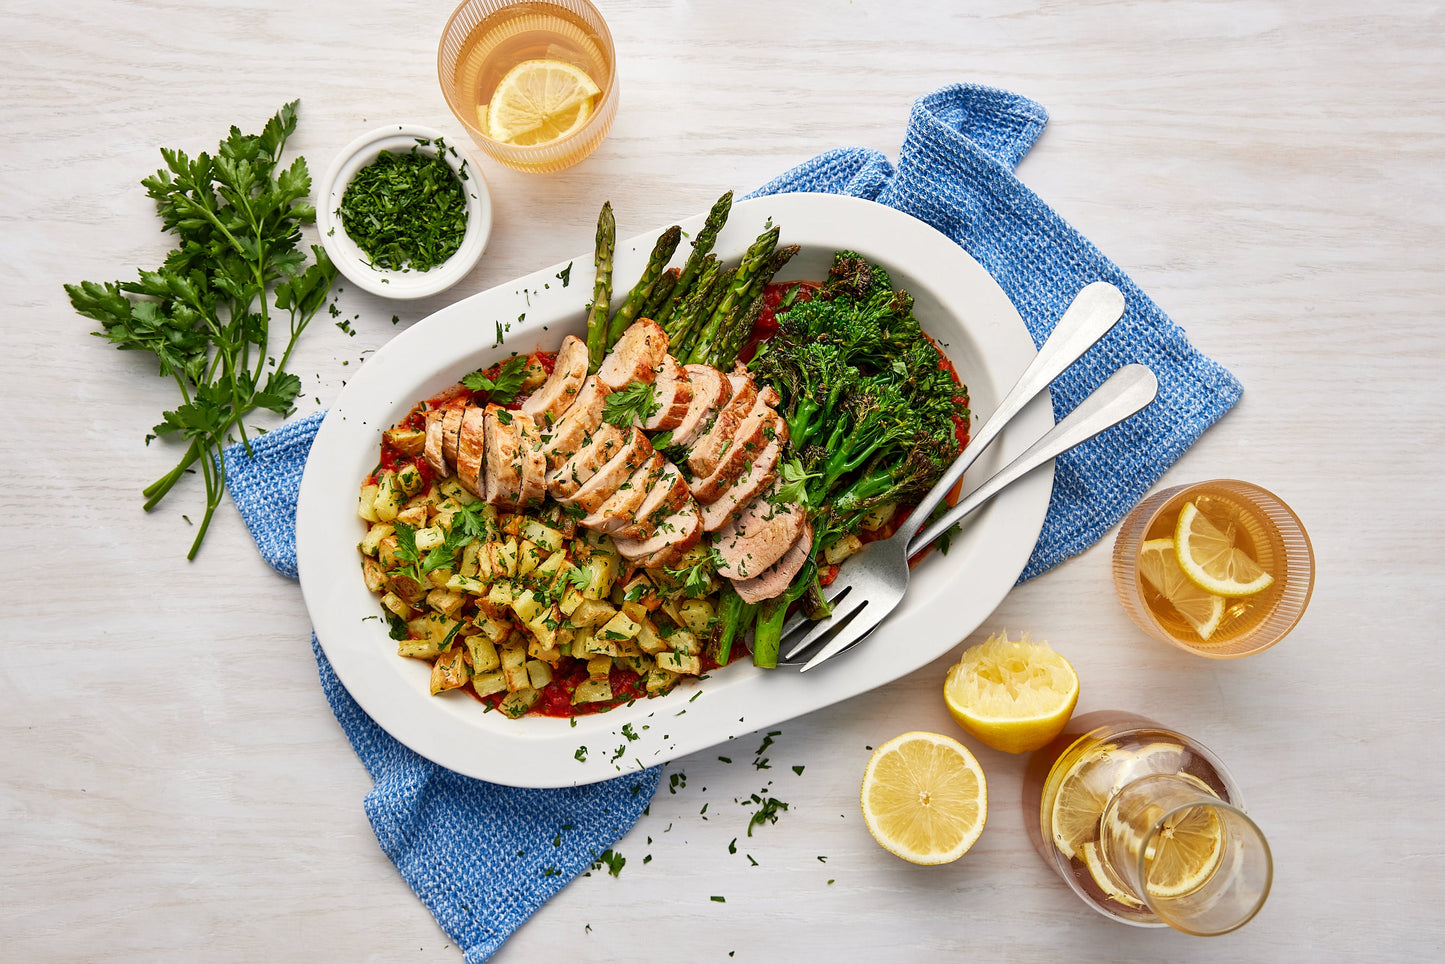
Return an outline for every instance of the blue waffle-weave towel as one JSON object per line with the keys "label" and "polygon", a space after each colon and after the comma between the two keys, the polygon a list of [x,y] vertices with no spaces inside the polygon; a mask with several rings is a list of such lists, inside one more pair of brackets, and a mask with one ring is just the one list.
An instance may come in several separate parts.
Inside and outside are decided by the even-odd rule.
{"label": "blue waffle-weave towel", "polygon": [[[1058,460],[1050,510],[1023,579],[1032,577],[1094,543],[1129,510],[1177,457],[1238,400],[1242,389],[1231,374],[1193,349],[1183,334],[1126,275],[1012,175],[1014,167],[1041,133],[1048,117],[1040,105],[1016,94],[974,85],[954,85],[923,96],[914,107],[896,168],[875,150],[845,149],[822,154],[760,188],[757,194],[805,191],[851,194],[888,204],[925,221],[955,240],[1000,282],[1040,344],[1078,289],[1093,280],[1109,280],[1124,292],[1128,306],[1121,324],[1052,387],[1055,415],[1063,416],[1118,367],[1134,361],[1150,365],[1160,382],[1159,398],[1149,409]],[[658,785],[658,768],[587,788],[528,790],[497,786],[457,775],[416,755],[383,732],[345,692],[313,637],[312,644],[325,696],[375,783],[364,804],[381,846],[470,962],[484,960],[548,898],[584,869],[637,820]],[[253,440],[250,456],[237,445],[226,451],[229,489],[264,557],[276,570],[295,578],[295,500],[305,459],[322,417],[316,413]]]}

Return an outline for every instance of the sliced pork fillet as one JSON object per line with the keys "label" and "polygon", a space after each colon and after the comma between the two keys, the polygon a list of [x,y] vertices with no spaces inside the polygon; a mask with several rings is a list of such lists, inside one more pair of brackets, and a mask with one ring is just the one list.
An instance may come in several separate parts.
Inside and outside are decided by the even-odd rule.
{"label": "sliced pork fillet", "polygon": [[485,451],[483,497],[486,502],[508,509],[516,509],[521,499],[523,464],[523,444],[516,414],[494,404],[488,404],[486,408],[485,435]]}
{"label": "sliced pork fillet", "polygon": [[694,364],[684,366],[689,378],[692,395],[688,410],[682,421],[673,431],[673,444],[681,446],[689,446],[707,430],[718,410],[727,404],[732,394],[732,384],[722,372],[710,366]]}
{"label": "sliced pork fillet", "polygon": [[742,386],[736,389],[729,403],[720,412],[710,428],[691,445],[687,458],[687,467],[693,479],[705,478],[716,471],[721,460],[735,449],[735,440],[747,437],[738,433],[744,429],[748,420],[772,409],[780,399],[776,392],[768,386],[760,394],[748,379]]}
{"label": "sliced pork fillet", "polygon": [[483,491],[482,475],[485,456],[485,427],[486,413],[484,408],[479,406],[468,406],[464,411],[459,431],[456,471],[458,481],[470,492],[480,496]]}
{"label": "sliced pork fillet", "polygon": [[460,403],[449,402],[443,410],[442,431],[442,447],[443,457],[448,465],[455,465],[457,457],[457,447],[461,424],[464,412],[464,406]]}
{"label": "sliced pork fillet", "polygon": [[626,329],[603,361],[596,375],[597,381],[610,391],[619,391],[631,382],[638,381],[650,384],[654,382],[667,354],[668,338],[662,328],[650,319],[639,319]]}
{"label": "sliced pork fillet", "polygon": [[714,502],[751,472],[753,466],[771,442],[780,438],[786,443],[786,425],[778,414],[760,401],[758,408],[745,420],[709,475],[701,478],[694,477],[690,482],[694,497],[704,505]]}
{"label": "sliced pork fillet", "polygon": [[775,481],[785,442],[784,438],[773,438],[754,461],[746,474],[737,479],[714,501],[701,507],[705,532],[718,532],[739,515]]}
{"label": "sliced pork fillet", "polygon": [[719,532],[714,547],[721,561],[717,570],[719,574],[731,580],[738,581],[757,577],[777,562],[792,546],[806,524],[806,513],[797,504],[777,504],[769,500],[778,492],[775,485],[767,494],[752,501],[740,516]]}
{"label": "sliced pork fillet", "polygon": [[559,467],[548,474],[547,485],[554,498],[561,499],[569,497],[578,490],[620,450],[630,436],[617,426],[603,422],[583,443],[576,453]]}
{"label": "sliced pork fillet", "polygon": [[696,503],[689,502],[673,513],[659,525],[654,535],[646,539],[614,539],[614,543],[625,559],[644,568],[657,568],[674,562],[699,542],[702,536],[701,518]]}
{"label": "sliced pork fillet", "polygon": [[668,462],[630,519],[618,519],[606,520],[597,530],[609,532],[616,538],[647,539],[656,534],[660,525],[674,513],[692,500],[689,487],[676,466]]}
{"label": "sliced pork fillet", "polygon": [[581,520],[580,524],[585,528],[602,531],[609,530],[614,522],[631,520],[664,470],[670,463],[659,453],[655,452],[636,469],[596,510]]}
{"label": "sliced pork fillet", "polygon": [[617,490],[633,472],[654,454],[650,441],[642,432],[634,427],[628,430],[630,434],[622,449],[582,486],[579,490],[569,497],[558,499],[562,504],[576,506],[590,514],[598,510]]}
{"label": "sliced pork fillet", "polygon": [[531,417],[544,428],[555,424],[577,397],[586,379],[589,357],[585,342],[569,334],[564,339],[557,353],[555,366],[547,381],[522,403],[520,410]]}
{"label": "sliced pork fillet", "polygon": [[573,403],[553,425],[544,443],[544,450],[549,471],[554,471],[581,449],[602,423],[603,408],[609,391],[597,381],[595,376],[587,378]]}
{"label": "sliced pork fillet", "polygon": [[641,424],[642,429],[649,431],[661,431],[672,430],[681,425],[689,410],[693,392],[688,369],[669,354],[665,356],[654,385],[653,400],[657,407],[653,415]]}
{"label": "sliced pork fillet", "polygon": [[445,412],[439,409],[434,409],[426,412],[425,421],[425,439],[423,452],[425,461],[439,479],[451,476],[451,468],[444,456],[442,439],[443,433],[443,424]]}
{"label": "sliced pork fillet", "polygon": [[546,461],[539,427],[532,417],[519,411],[510,412],[517,431],[520,459],[520,488],[517,507],[524,508],[539,505],[547,494],[546,477]]}
{"label": "sliced pork fillet", "polygon": [[752,604],[776,597],[783,593],[807,561],[812,547],[812,527],[805,522],[795,541],[775,564],[754,578],[734,582],[733,586],[744,602]]}

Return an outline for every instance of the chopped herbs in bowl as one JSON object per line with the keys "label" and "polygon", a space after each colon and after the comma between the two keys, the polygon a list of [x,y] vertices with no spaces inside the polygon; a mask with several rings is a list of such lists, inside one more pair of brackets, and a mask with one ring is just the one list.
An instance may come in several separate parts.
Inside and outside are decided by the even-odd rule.
{"label": "chopped herbs in bowl", "polygon": [[392,125],[360,137],[341,152],[320,187],[317,222],[324,246],[342,273],[364,290],[382,296],[405,299],[425,297],[445,290],[469,272],[480,256],[490,233],[491,207],[485,182],[478,169],[437,131],[412,125]]}

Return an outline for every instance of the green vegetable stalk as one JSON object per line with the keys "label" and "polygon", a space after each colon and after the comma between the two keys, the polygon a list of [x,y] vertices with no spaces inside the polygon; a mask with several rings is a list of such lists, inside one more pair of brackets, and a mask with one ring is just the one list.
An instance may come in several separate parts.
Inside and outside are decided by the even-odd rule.
{"label": "green vegetable stalk", "polygon": [[681,236],[681,226],[673,225],[658,238],[642,276],[631,291],[626,301],[611,320],[607,341],[609,349],[635,319],[654,286],[662,275],[680,242]]}
{"label": "green vegetable stalk", "polygon": [[706,218],[703,226],[693,244],[693,249],[683,268],[678,282],[670,296],[656,312],[653,319],[664,327],[690,290],[693,281],[703,267],[715,244],[717,236],[726,222],[732,205],[733,191],[728,191],[717,199]]}
{"label": "green vegetable stalk", "polygon": [[600,210],[596,232],[595,257],[596,276],[593,297],[588,313],[586,342],[589,354],[589,372],[596,373],[607,351],[608,343],[613,259],[616,237],[616,224],[610,201],[606,201]]}
{"label": "green vegetable stalk", "polygon": [[[296,131],[298,102],[293,101],[268,120],[260,134],[248,135],[233,126],[214,157],[203,152],[193,159],[180,150],[160,149],[167,166],[141,182],[156,205],[164,229],[177,237],[178,245],[156,271],[140,270],[138,281],[65,285],[75,311],[102,324],[96,334],[122,350],[150,351],[156,357],[161,375],[174,379],[182,401],[153,428],[154,437],[179,436],[188,446],[174,469],[144,490],[146,511],[154,509],[197,462],[206,489],[206,510],[187,558],[194,559],[224,492],[225,466],[218,453],[234,431],[246,443],[245,417],[260,407],[287,416],[302,385],[298,377],[284,370],[298,337],[327,298],[336,271],[322,249],[313,245],[314,264],[299,247],[301,226],[315,222],[315,210],[308,200],[311,182],[305,159],[297,156],[289,167],[278,166],[286,141]],[[278,357],[271,345],[272,301],[287,318],[287,340]]]}

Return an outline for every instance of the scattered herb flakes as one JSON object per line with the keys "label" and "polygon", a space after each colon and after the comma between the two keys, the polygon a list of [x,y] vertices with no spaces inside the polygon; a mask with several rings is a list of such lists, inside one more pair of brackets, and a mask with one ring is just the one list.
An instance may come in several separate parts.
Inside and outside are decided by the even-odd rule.
{"label": "scattered herb flakes", "polygon": [[382,151],[373,162],[359,170],[347,185],[337,212],[344,229],[375,268],[394,271],[427,271],[444,263],[460,248],[467,228],[468,212],[464,189],[456,173],[440,154],[447,149],[443,140],[436,139],[436,152],[421,150],[433,142],[420,138],[408,153]]}
{"label": "scattered herb flakes", "polygon": [[495,338],[494,347],[502,345],[504,341],[504,330],[501,321],[496,321]]}
{"label": "scattered herb flakes", "polygon": [[773,797],[763,797],[758,794],[752,794],[750,800],[760,808],[752,816],[748,826],[747,835],[752,836],[753,828],[767,823],[776,824],[780,813],[789,809],[788,804]]}
{"label": "scattered herb flakes", "polygon": [[626,863],[626,858],[618,852],[608,848],[601,853],[590,869],[595,870],[600,869],[605,865],[609,875],[617,878]]}
{"label": "scattered herb flakes", "polygon": [[759,866],[759,863],[749,854],[744,854],[749,861],[751,866]]}
{"label": "scattered herb flakes", "polygon": [[822,855],[818,855],[816,859],[821,863],[827,863],[827,857]]}
{"label": "scattered herb flakes", "polygon": [[686,774],[680,770],[669,774],[669,792],[674,795],[680,789],[686,787]]}
{"label": "scattered herb flakes", "polygon": [[648,854],[644,856],[642,863],[645,865],[651,862],[653,858],[651,854]]}
{"label": "scattered herb flakes", "polygon": [[717,759],[722,762],[726,764],[732,764],[732,759],[728,757],[722,756],[718,756]]}
{"label": "scattered herb flakes", "polygon": [[574,263],[571,262],[555,275],[561,281],[564,288],[570,284],[570,274]]}
{"label": "scattered herb flakes", "polygon": [[723,896],[719,895],[712,895],[710,898],[711,901],[721,903],[725,903],[727,899]]}
{"label": "scattered herb flakes", "polygon": [[630,722],[623,725],[621,729],[621,733],[629,742],[638,740],[640,737],[633,729],[632,723]]}
{"label": "scattered herb flakes", "polygon": [[728,846],[728,850],[729,854],[737,854],[736,842],[737,844],[737,838],[733,838],[730,842]]}
{"label": "scattered herb flakes", "polygon": [[805,766],[803,765],[795,765],[791,767],[791,768],[795,774],[800,775],[804,772]]}
{"label": "scattered herb flakes", "polygon": [[585,762],[588,751],[588,747],[584,745],[578,747],[574,754],[575,759],[580,762]]}

